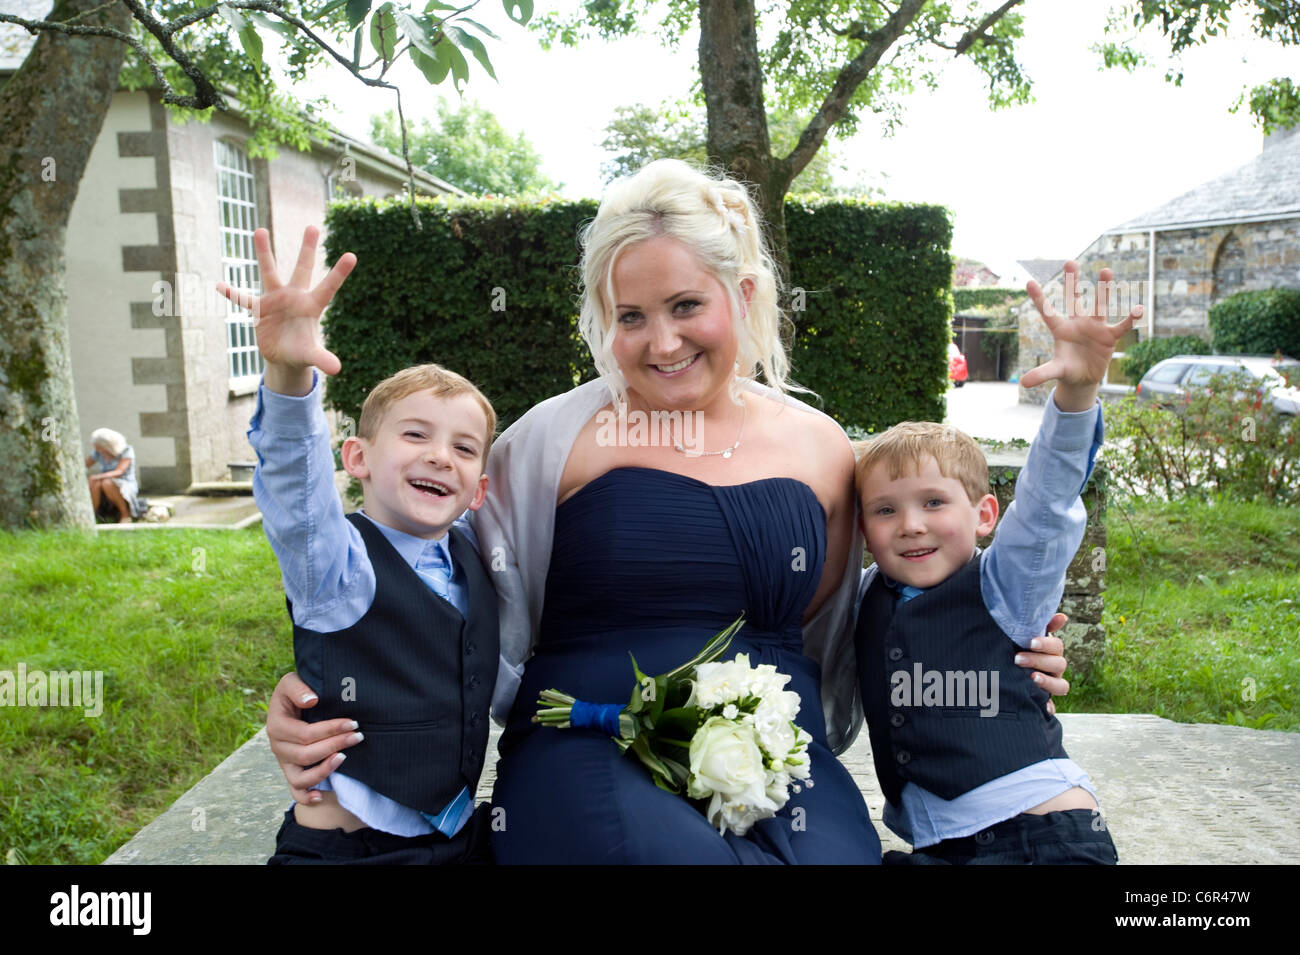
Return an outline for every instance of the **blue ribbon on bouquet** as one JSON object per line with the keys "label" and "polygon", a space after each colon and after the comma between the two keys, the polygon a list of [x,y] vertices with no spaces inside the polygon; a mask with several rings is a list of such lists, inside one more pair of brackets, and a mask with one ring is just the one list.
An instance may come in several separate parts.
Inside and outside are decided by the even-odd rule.
{"label": "blue ribbon on bouquet", "polygon": [[621,704],[595,704],[575,699],[571,707],[570,724],[571,728],[596,729],[607,735],[616,737],[620,736],[619,715],[625,707]]}

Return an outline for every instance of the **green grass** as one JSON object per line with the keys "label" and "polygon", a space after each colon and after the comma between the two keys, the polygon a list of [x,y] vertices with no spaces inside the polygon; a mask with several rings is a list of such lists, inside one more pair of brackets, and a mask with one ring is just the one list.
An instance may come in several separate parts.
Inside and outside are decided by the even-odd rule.
{"label": "green grass", "polygon": [[1067,699],[1057,701],[1061,712],[1143,712],[1183,722],[1233,723],[1259,728],[1300,731],[1297,691],[1300,687],[1300,510],[1234,502],[1207,503],[1130,501],[1127,505],[1111,499],[1107,521],[1107,566],[1105,606],[1106,655],[1091,679],[1074,683]]}
{"label": "green grass", "polygon": [[0,706],[0,856],[33,863],[98,863],[256,732],[264,720],[266,701],[280,674],[292,668],[292,644],[278,568],[261,529],[244,532],[168,530],[153,532],[0,534],[0,670],[87,670],[104,672],[102,716],[89,718],[81,708]]}
{"label": "green grass", "polygon": [[[292,664],[292,645],[278,569],[262,532],[170,531],[0,535],[0,670],[103,670],[105,712],[89,719],[81,709],[0,707],[0,857],[36,863],[99,863],[260,728],[271,689]],[[1106,612],[1107,653],[1091,680],[1077,682],[1058,706],[1062,712],[1143,712],[1187,722],[1235,722],[1272,729],[1300,730],[1295,691],[1300,687],[1300,511],[1258,505],[1133,503],[1131,514],[1112,499],[1108,519]],[[1255,700],[1242,699],[1245,679],[1253,680]]]}

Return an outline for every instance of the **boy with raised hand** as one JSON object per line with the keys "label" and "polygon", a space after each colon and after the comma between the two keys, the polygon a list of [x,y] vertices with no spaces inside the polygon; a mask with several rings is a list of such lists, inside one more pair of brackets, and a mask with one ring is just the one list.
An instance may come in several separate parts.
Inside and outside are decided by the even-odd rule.
{"label": "boy with raised hand", "polygon": [[499,639],[496,594],[472,541],[453,524],[466,510],[481,507],[487,490],[486,461],[497,421],[487,399],[467,379],[432,364],[405,369],[376,386],[364,402],[358,432],[342,445],[343,468],[363,484],[364,510],[345,518],[335,489],[329,430],[322,411],[316,368],[333,375],[342,365],[321,343],[319,317],[357,260],[346,253],[316,288],[309,290],[319,232],[309,226],[291,279],[280,284],[266,229],[253,236],[266,292],[260,298],[219,284],[222,294],[253,311],[266,368],[248,435],[259,460],[253,490],[281,569],[294,632],[296,670],[320,698],[304,715],[309,722],[350,717],[361,720],[365,741],[333,759],[334,772],[315,788],[323,791],[318,801],[295,804],[286,814],[271,863],[433,864],[491,862],[485,806],[475,812],[473,795],[486,753],[488,710],[496,675]]}
{"label": "boy with raised hand", "polygon": [[885,863],[1112,864],[1118,859],[1087,775],[1064,753],[1061,725],[1047,709],[1049,696],[1014,659],[1051,618],[1063,592],[1065,573],[1082,540],[1087,518],[1080,496],[1104,435],[1097,393],[1117,341],[1141,314],[1141,305],[1114,327],[1106,319],[1111,270],[1102,270],[1095,308],[1086,315],[1074,290],[1078,266],[1066,263],[1067,318],[1057,317],[1035,281],[1027,289],[1054,339],[1054,358],[1021,377],[1026,388],[1055,378],[1057,384],[995,540],[983,553],[975,544],[997,524],[998,502],[989,491],[987,464],[975,441],[952,426],[905,421],[864,445],[854,472],[863,532],[876,563],[863,576],[856,640],[861,689],[877,774],[886,798],[884,823],[914,846],[914,853],[887,853]]}

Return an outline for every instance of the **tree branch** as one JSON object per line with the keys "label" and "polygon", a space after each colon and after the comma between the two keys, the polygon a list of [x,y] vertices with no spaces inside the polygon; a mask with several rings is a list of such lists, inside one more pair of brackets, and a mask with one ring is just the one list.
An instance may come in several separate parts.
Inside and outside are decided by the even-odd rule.
{"label": "tree branch", "polygon": [[[128,34],[112,28],[74,25],[57,21],[29,20],[9,14],[0,14],[0,22],[12,23],[22,27],[34,35],[44,31],[53,31],[75,36],[101,36],[115,39],[131,47],[144,61],[167,96],[175,97],[162,69],[153,58],[142,42]],[[112,4],[104,4],[100,9]]]}
{"label": "tree branch", "polygon": [[842,116],[855,92],[884,54],[899,38],[919,14],[926,0],[903,0],[883,26],[865,37],[865,46],[841,71],[818,111],[804,130],[795,147],[786,159],[791,163],[792,175],[798,175],[821,147],[829,131]]}
{"label": "tree branch", "polygon": [[1007,0],[1002,6],[987,15],[976,27],[969,31],[960,39],[954,48],[955,56],[959,56],[966,52],[976,41],[984,37],[984,33],[1015,6],[1022,2],[1022,0]]}

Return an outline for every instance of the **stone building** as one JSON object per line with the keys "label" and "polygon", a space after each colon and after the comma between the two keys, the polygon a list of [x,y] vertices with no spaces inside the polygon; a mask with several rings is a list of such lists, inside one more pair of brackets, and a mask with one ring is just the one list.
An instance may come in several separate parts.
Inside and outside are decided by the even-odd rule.
{"label": "stone building", "polygon": [[[174,121],[153,91],[117,92],[88,164],[71,213],[67,233],[67,295],[72,364],[82,444],[89,452],[91,431],[104,426],[122,432],[135,449],[142,491],[162,493],[228,477],[228,464],[253,457],[245,436],[262,365],[250,317],[214,292],[218,279],[246,289],[261,287],[252,235],[257,227],[269,227],[278,263],[292,267],[305,226],[323,227],[328,201],[334,197],[399,195],[408,181],[400,158],[335,132],[305,153],[282,145],[273,161],[248,156],[250,129],[236,114],[215,112],[208,123]],[[417,169],[416,188],[424,194],[459,193],[459,189]],[[324,274],[324,243],[322,239],[316,277]],[[0,68],[0,83],[13,70]]]}
{"label": "stone building", "polygon": [[[1236,292],[1280,287],[1300,289],[1300,131],[1300,127],[1266,136],[1261,153],[1250,163],[1205,183],[1150,211],[1105,232],[1077,257],[1083,279],[1093,279],[1102,268],[1112,268],[1117,283],[1112,302],[1112,321],[1127,313],[1133,304],[1143,303],[1145,315],[1129,343],[1150,338],[1190,334],[1209,339],[1208,313],[1211,305]],[[1049,358],[1052,338],[1029,303],[1020,310],[1020,369],[1022,373]],[[1048,296],[1062,311],[1062,271],[1043,285]],[[1021,391],[1021,401],[1042,404],[1051,390],[1049,385]],[[1109,379],[1123,381],[1113,361]]]}

